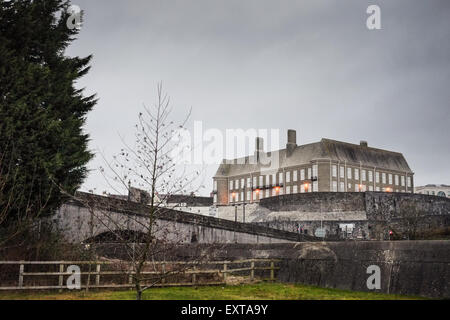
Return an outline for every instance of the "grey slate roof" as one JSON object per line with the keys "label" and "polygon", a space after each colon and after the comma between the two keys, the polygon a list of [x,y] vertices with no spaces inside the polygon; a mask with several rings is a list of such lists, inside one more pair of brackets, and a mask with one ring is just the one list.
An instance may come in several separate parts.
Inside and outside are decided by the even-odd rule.
{"label": "grey slate roof", "polygon": [[[352,144],[323,138],[320,142],[297,146],[288,157],[287,150],[283,149],[273,153],[264,153],[268,156],[278,156],[279,164],[279,168],[303,165],[309,164],[313,160],[329,160],[345,162],[349,164],[362,164],[362,166],[375,167],[390,170],[412,173],[412,172],[404,156],[400,153]],[[264,166],[256,163],[254,155],[248,157],[232,160],[225,160],[219,167],[216,173],[215,177],[238,176],[260,171]],[[239,164],[230,163],[237,160]]]}

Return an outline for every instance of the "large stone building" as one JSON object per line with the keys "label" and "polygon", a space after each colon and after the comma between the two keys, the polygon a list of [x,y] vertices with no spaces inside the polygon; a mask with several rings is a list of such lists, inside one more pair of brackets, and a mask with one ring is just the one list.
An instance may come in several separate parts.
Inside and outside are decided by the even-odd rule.
{"label": "large stone building", "polygon": [[297,145],[295,131],[289,129],[287,147],[279,151],[269,152],[264,152],[262,138],[256,138],[256,149],[254,155],[232,160],[224,160],[213,178],[214,188],[214,205],[224,205],[259,202],[260,199],[279,195],[312,192],[358,192],[373,191],[414,193],[413,173],[404,157],[401,153],[373,148],[363,141],[358,145],[327,139],[323,139],[319,142],[303,145]]}

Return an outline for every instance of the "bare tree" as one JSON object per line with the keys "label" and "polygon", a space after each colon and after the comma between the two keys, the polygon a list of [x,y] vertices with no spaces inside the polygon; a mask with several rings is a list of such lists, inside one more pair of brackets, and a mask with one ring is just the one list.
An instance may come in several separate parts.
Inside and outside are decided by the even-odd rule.
{"label": "bare tree", "polygon": [[[189,170],[188,166],[179,163],[183,153],[189,151],[180,144],[180,139],[190,116],[190,111],[179,125],[170,120],[171,110],[169,97],[163,91],[161,83],[157,89],[157,102],[151,107],[144,106],[136,125],[135,143],[131,146],[122,139],[124,146],[111,162],[103,155],[106,165],[100,169],[109,186],[116,194],[116,201],[113,196],[101,198],[82,194],[72,195],[72,199],[80,202],[88,208],[95,220],[91,228],[99,227],[110,232],[115,241],[125,246],[131,269],[127,266],[136,291],[136,299],[140,300],[144,291],[162,282],[169,276],[184,272],[188,265],[192,266],[201,262],[201,254],[195,254],[190,263],[168,266],[160,262],[181,243],[191,242],[187,235],[177,230],[176,224],[168,218],[172,213],[177,204],[170,205],[168,199],[175,194],[189,195],[203,187],[193,187],[200,177],[200,170]],[[137,198],[130,199],[136,192],[142,190]],[[117,215],[112,212],[125,211],[126,215]],[[139,206],[132,202],[123,200],[133,200],[141,202]]]}

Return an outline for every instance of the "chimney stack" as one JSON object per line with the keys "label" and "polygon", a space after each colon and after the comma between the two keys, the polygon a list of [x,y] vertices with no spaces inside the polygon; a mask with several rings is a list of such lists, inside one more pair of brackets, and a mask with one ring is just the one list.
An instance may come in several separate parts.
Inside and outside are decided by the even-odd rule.
{"label": "chimney stack", "polygon": [[261,154],[264,153],[264,139],[260,137],[258,137],[256,138],[255,149],[255,157],[258,164],[260,162]]}
{"label": "chimney stack", "polygon": [[289,157],[289,154],[290,156],[297,146],[296,132],[297,131],[289,129],[291,130],[288,130],[287,139],[287,143],[286,147],[288,154]]}
{"label": "chimney stack", "polygon": [[360,141],[360,146],[362,147],[366,147],[367,149],[368,145],[368,142],[366,141]]}

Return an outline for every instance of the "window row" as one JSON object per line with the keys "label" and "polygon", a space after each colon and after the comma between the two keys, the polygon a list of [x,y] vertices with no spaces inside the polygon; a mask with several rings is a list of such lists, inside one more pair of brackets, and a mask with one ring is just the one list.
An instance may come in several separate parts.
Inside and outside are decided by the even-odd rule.
{"label": "window row", "polygon": [[271,185],[273,186],[283,184],[285,180],[287,184],[288,183],[309,180],[313,177],[317,177],[318,173],[318,166],[313,164],[312,168],[290,171],[283,172],[270,174],[266,175],[254,176],[253,180],[249,177],[245,179],[243,178],[229,181],[229,191],[234,190],[248,188],[246,189],[256,188],[260,188]]}
{"label": "window row", "polygon": [[[364,181],[373,182],[373,171],[369,170],[347,167],[347,179],[359,180]],[[381,183],[399,186],[405,187],[405,176],[401,176],[397,175],[389,174],[383,172],[381,175]],[[332,177],[337,178],[337,165],[332,165]],[[341,166],[339,174],[340,178],[345,179],[345,168]],[[376,171],[375,174],[375,179],[376,183],[380,183],[380,172]],[[407,177],[406,182],[407,182],[407,186],[409,189],[412,185],[411,177]],[[359,176],[361,172],[361,177]],[[389,181],[389,183],[386,182]]]}

